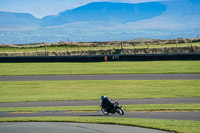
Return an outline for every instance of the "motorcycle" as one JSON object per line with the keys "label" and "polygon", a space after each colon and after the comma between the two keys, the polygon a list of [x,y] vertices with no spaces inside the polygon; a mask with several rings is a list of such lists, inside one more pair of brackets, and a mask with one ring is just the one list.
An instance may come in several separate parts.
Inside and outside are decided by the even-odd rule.
{"label": "motorcycle", "polygon": [[124,115],[124,110],[123,112],[122,106],[118,106],[119,104],[119,102],[115,102],[113,105],[114,108],[111,110],[106,110],[106,109],[102,107],[102,104],[101,107],[101,112],[102,110],[103,114],[108,115],[110,113],[114,114],[117,113],[120,115]]}

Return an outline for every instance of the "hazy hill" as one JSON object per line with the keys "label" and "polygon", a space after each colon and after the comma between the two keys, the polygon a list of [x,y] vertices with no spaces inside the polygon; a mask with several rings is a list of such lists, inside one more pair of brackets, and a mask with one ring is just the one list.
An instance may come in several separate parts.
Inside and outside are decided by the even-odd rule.
{"label": "hazy hill", "polygon": [[55,42],[71,40],[72,41],[99,41],[128,40],[136,38],[170,39],[182,37],[183,38],[193,38],[200,34],[200,0],[171,0],[167,1],[150,2],[134,4],[124,3],[100,2],[91,3],[74,9],[65,11],[53,16],[47,16],[42,19],[38,19],[29,14],[23,13],[16,13],[0,12],[0,44],[13,43]]}
{"label": "hazy hill", "polygon": [[40,26],[41,22],[40,22],[41,20],[36,18],[30,14],[26,13],[16,13],[6,12],[0,11],[0,30],[4,29],[5,30],[22,30],[33,29]]}
{"label": "hazy hill", "polygon": [[67,10],[61,13],[56,16],[48,16],[43,18],[43,26],[52,26],[75,22],[92,21],[98,21],[111,22],[116,24],[132,22],[152,18],[161,14],[166,10],[166,6],[157,2],[142,3],[136,4],[121,3],[103,2],[93,2],[95,3],[90,3],[84,6],[79,7],[71,10]]}

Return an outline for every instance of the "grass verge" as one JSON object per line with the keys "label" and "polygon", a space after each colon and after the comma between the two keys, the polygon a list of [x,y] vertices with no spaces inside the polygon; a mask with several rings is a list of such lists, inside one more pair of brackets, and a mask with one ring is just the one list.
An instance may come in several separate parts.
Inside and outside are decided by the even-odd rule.
{"label": "grass verge", "polygon": [[[127,105],[123,105],[123,109],[126,111],[200,111],[200,104],[192,103],[188,103],[190,104],[145,104]],[[50,107],[12,107],[0,108],[0,111],[5,112],[5,111],[20,112],[32,112],[49,111],[99,111],[100,109],[100,107],[98,106],[52,106]]]}
{"label": "grass verge", "polygon": [[0,98],[0,102],[19,102],[42,101],[52,101],[75,100],[90,100],[99,99],[102,94],[109,96],[114,99],[121,99],[144,98],[169,98],[192,97],[200,97],[200,90],[199,88],[200,84],[200,80],[84,80],[78,81],[0,81],[0,92],[1,96]]}
{"label": "grass verge", "polygon": [[161,73],[200,73],[200,61],[148,61],[142,62],[109,62],[87,63],[0,63],[0,75],[53,75],[63,75],[70,74],[68,75],[79,74],[140,74]]}
{"label": "grass verge", "polygon": [[61,116],[63,117],[28,117],[8,118],[0,118],[0,122],[74,122],[89,123],[93,123],[112,124],[122,125],[135,126],[149,128],[157,129],[175,132],[182,133],[199,133],[200,129],[200,122],[198,121],[190,121],[176,120],[172,120],[152,119],[147,119],[129,118],[125,118],[105,117],[65,117]]}

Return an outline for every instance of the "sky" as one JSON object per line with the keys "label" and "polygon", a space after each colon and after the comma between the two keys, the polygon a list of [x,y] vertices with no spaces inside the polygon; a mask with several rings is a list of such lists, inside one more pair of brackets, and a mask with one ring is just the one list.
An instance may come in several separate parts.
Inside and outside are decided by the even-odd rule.
{"label": "sky", "polygon": [[144,2],[163,1],[170,1],[168,0],[0,0],[0,11],[14,12],[21,13],[29,13],[38,18],[41,18],[48,15],[55,15],[66,10],[72,9],[77,7],[85,5],[92,2],[104,2],[104,1],[109,2],[113,2],[132,3],[140,3]]}

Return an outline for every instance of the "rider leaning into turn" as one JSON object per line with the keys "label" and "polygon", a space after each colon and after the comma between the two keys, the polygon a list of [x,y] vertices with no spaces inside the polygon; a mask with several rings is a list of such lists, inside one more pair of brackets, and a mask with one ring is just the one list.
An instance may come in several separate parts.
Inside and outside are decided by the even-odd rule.
{"label": "rider leaning into turn", "polygon": [[101,96],[102,103],[101,104],[101,105],[105,110],[110,111],[114,108],[114,101],[112,101],[112,99],[108,97],[104,96]]}

